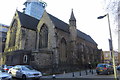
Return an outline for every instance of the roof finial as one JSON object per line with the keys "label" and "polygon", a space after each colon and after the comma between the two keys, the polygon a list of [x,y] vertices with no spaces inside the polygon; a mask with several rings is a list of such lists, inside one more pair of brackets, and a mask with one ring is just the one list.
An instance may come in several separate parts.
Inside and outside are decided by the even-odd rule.
{"label": "roof finial", "polygon": [[73,7],[72,10],[73,12]]}

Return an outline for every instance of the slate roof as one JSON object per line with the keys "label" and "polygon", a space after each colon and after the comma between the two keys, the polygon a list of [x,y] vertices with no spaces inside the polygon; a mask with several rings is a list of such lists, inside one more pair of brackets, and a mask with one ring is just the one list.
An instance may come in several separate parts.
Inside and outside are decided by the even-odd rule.
{"label": "slate roof", "polygon": [[17,10],[20,21],[22,27],[29,29],[36,30],[37,28],[37,27],[39,20],[35,18],[25,14],[18,11]]}
{"label": "slate roof", "polygon": [[84,33],[77,29],[77,36],[81,38],[94,44],[97,44],[90,36]]}
{"label": "slate roof", "polygon": [[[60,29],[69,33],[69,25],[61,20],[55,17],[48,13],[49,16],[56,28]],[[85,40],[94,44],[97,44],[90,36],[84,33],[77,29],[77,36]]]}
{"label": "slate roof", "polygon": [[61,20],[55,17],[48,13],[49,16],[56,28],[57,28],[69,33],[69,25]]}
{"label": "slate roof", "polygon": [[[20,22],[22,26],[23,27],[29,29],[36,30],[37,28],[37,27],[39,20],[35,18],[25,14],[18,11],[17,10],[18,14],[18,17],[19,15]],[[55,26],[55,27],[68,33],[70,33],[69,30],[69,24],[68,24],[57,18],[48,13],[48,15]],[[77,29],[77,35],[78,37],[90,42],[94,44],[97,44],[90,36],[84,33]]]}

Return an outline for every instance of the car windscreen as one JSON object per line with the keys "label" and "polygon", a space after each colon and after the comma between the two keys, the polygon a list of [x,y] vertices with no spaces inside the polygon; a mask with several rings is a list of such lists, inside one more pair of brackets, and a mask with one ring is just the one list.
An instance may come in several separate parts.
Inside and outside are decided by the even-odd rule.
{"label": "car windscreen", "polygon": [[100,64],[96,67],[107,67],[107,65],[102,65]]}
{"label": "car windscreen", "polygon": [[8,69],[12,68],[14,66],[7,66]]}
{"label": "car windscreen", "polygon": [[34,70],[32,67],[26,66],[22,66],[22,70]]}

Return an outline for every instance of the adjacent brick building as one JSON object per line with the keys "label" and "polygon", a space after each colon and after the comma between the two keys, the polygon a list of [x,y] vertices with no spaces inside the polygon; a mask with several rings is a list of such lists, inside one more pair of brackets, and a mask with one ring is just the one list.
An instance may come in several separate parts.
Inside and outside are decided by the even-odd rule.
{"label": "adjacent brick building", "polygon": [[0,24],[0,53],[4,52],[5,45],[7,32],[9,27],[8,25]]}
{"label": "adjacent brick building", "polygon": [[[112,56],[111,51],[103,51],[104,59],[104,63],[111,63],[112,61]],[[119,64],[119,53],[116,51],[115,50],[113,54],[114,54],[115,63],[116,65]]]}

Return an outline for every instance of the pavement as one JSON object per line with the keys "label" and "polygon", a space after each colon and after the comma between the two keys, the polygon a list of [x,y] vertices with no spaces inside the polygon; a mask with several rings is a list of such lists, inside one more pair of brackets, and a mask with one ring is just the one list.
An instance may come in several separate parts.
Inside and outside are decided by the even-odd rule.
{"label": "pavement", "polygon": [[[90,73],[89,70],[84,70],[75,72],[65,73],[65,72],[61,74],[55,74],[47,76],[42,76],[40,80],[120,80],[120,71],[117,71],[118,77],[118,79],[114,79],[114,75],[113,74],[107,75],[98,75],[97,76],[96,71],[94,68]],[[20,80],[22,79],[18,79],[14,78],[13,80]],[[33,79],[26,79],[29,80],[35,80]]]}
{"label": "pavement", "polygon": [[55,74],[47,76],[42,76],[42,78],[54,78],[52,77],[59,78],[80,78],[85,76],[96,75],[96,70],[94,69],[95,70],[91,70],[91,72],[88,70],[84,70],[75,72],[65,73],[65,72],[62,74]]}
{"label": "pavement", "polygon": [[[47,76],[42,76],[42,78],[58,78],[56,79],[61,78],[70,78],[68,79],[73,78],[71,79],[77,78],[114,78],[114,75],[113,74],[107,75],[97,75],[96,71],[94,68],[90,73],[90,70],[84,70],[75,72],[65,73],[65,72],[62,74],[55,74]],[[117,71],[118,76],[120,77],[120,70],[119,72]],[[108,80],[109,80],[110,79],[108,79]]]}

